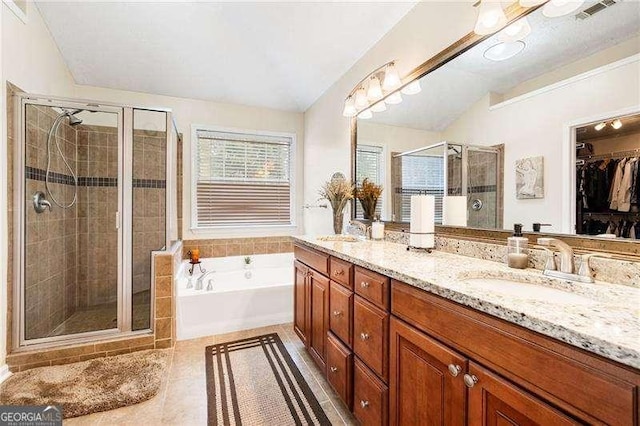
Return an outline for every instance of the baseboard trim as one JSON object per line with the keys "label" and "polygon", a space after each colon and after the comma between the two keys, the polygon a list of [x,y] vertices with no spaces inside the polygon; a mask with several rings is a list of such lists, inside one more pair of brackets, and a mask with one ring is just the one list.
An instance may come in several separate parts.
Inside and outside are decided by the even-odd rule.
{"label": "baseboard trim", "polygon": [[0,383],[4,382],[7,379],[12,375],[7,364],[5,364],[0,367]]}

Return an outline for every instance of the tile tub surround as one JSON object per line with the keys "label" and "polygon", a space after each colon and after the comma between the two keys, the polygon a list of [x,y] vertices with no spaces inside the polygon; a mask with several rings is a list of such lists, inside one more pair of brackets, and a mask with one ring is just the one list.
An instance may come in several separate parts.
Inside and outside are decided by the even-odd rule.
{"label": "tile tub surround", "polygon": [[200,258],[263,254],[288,253],[293,251],[293,246],[291,237],[262,237],[258,238],[211,239],[193,240],[185,240],[183,246],[183,259],[189,259],[188,252],[195,248],[200,249]]}
{"label": "tile tub surround", "polygon": [[[354,243],[318,241],[314,236],[294,237],[294,241],[406,283],[415,287],[559,340],[582,349],[635,368],[640,368],[640,320],[637,310],[640,300],[640,289],[629,286],[604,283],[586,284],[546,279],[539,271],[532,269],[515,272],[504,264],[437,251],[430,254],[419,252],[406,252],[406,246],[385,241],[379,242],[365,241]],[[486,275],[510,277],[518,277],[518,281],[537,283],[575,293],[592,300],[593,304],[581,305],[558,300],[541,301],[518,297],[511,292],[502,292],[464,281],[465,278],[482,277]]]}

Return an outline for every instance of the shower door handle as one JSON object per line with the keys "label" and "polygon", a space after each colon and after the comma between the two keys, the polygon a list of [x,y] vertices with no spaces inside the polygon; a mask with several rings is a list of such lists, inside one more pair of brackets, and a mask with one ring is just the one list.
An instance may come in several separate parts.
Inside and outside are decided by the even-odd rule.
{"label": "shower door handle", "polygon": [[117,212],[115,214],[115,225],[116,229],[120,229],[120,214],[121,213]]}

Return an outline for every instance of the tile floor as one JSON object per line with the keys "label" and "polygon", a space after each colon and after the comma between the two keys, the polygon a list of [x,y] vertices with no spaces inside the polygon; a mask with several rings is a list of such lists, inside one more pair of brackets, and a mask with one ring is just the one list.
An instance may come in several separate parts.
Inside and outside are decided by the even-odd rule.
{"label": "tile floor", "polygon": [[167,376],[160,392],[154,398],[139,404],[110,411],[64,420],[64,426],[87,425],[183,425],[194,426],[207,424],[207,406],[205,380],[205,367],[204,348],[210,345],[274,332],[278,334],[333,425],[352,425],[356,422],[330,386],[305,350],[303,345],[294,332],[291,324],[284,324],[178,342],[172,352],[171,364]]}

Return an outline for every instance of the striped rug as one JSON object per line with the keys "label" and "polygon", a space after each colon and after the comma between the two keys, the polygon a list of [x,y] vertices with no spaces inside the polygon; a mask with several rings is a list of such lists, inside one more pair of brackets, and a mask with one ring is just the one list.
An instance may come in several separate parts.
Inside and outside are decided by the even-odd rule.
{"label": "striped rug", "polygon": [[206,348],[206,370],[209,425],[331,425],[318,402],[288,353],[277,333],[273,333],[227,343],[217,344]]}

